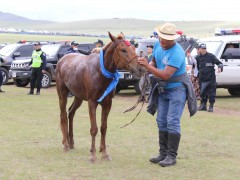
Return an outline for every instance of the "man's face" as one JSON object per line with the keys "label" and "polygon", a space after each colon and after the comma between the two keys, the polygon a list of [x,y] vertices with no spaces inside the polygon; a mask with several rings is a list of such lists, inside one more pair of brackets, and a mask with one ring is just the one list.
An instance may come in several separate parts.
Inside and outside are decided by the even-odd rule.
{"label": "man's face", "polygon": [[160,37],[159,38],[160,44],[162,48],[166,50],[166,49],[170,49],[168,48],[172,47],[173,41],[175,40],[167,40]]}
{"label": "man's face", "polygon": [[34,45],[35,50],[37,50],[41,48],[41,46],[39,45]]}
{"label": "man's face", "polygon": [[199,48],[199,50],[201,54],[204,54],[208,51],[204,48]]}
{"label": "man's face", "polygon": [[149,47],[147,49],[147,53],[150,54],[152,54],[153,49]]}

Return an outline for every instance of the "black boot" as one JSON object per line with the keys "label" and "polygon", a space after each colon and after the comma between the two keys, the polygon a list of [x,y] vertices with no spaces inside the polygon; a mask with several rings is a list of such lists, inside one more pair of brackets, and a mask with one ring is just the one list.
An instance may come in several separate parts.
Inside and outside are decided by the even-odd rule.
{"label": "black boot", "polygon": [[207,102],[202,102],[201,100],[201,103],[198,109],[199,110],[206,111],[207,110],[206,103]]}
{"label": "black boot", "polygon": [[208,112],[213,112],[213,109],[214,103],[211,103],[211,101],[209,107]]}
{"label": "black boot", "polygon": [[34,89],[30,89],[30,90],[28,94],[29,95],[33,95],[34,93]]}
{"label": "black boot", "polygon": [[168,136],[168,143],[169,149],[167,157],[162,161],[159,162],[159,166],[160,165],[163,167],[171,166],[176,164],[176,160],[177,154],[178,149],[181,135],[179,134],[173,134],[169,133]]}
{"label": "black boot", "polygon": [[167,145],[168,139],[168,132],[166,132],[162,131],[164,132],[159,132],[159,144],[160,148],[159,151],[159,155],[156,157],[150,158],[149,161],[153,163],[158,163],[163,160],[167,157],[168,147],[168,143]]}
{"label": "black boot", "polygon": [[40,89],[37,89],[36,95],[40,95]]}

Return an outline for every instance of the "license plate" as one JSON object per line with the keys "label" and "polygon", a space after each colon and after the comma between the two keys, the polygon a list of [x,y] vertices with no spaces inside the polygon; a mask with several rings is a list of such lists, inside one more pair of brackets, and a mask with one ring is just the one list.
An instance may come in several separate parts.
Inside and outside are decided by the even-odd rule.
{"label": "license plate", "polygon": [[12,77],[16,77],[16,72],[12,72]]}

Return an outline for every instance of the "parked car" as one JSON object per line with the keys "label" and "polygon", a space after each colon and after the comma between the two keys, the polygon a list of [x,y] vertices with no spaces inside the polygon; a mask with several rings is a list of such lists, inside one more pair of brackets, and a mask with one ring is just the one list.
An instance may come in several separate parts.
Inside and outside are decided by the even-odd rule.
{"label": "parked car", "polygon": [[[216,78],[217,88],[226,88],[231,95],[236,96],[240,96],[240,36],[238,35],[223,35],[219,36],[216,36],[207,38],[199,39],[197,42],[198,44],[205,43],[207,47],[207,51],[214,54],[223,64],[223,72],[219,73],[216,73]],[[192,55],[196,55],[197,53],[195,48],[191,53]],[[228,48],[229,46],[230,44],[232,48]]]}
{"label": "parked car", "polygon": [[23,60],[30,59],[32,55],[32,53],[34,49],[34,45],[32,44],[25,44],[17,43],[13,44],[10,44],[5,46],[1,49],[0,50],[0,56],[4,59],[8,61],[4,63],[2,63],[1,68],[3,76],[3,84],[7,84],[10,78],[9,76],[9,72],[12,62],[12,61],[17,60]]}
{"label": "parked car", "polygon": [[[58,60],[65,55],[70,47],[69,43],[61,42],[59,43],[51,43],[44,45],[41,46],[42,51],[46,53],[47,62],[46,67],[46,73],[44,73],[42,81],[42,87],[45,88],[49,87],[51,84],[51,82],[55,80],[55,70]],[[31,69],[29,69],[28,65],[31,60],[31,56],[30,58],[22,60],[14,60],[11,65],[10,74],[9,72],[10,75],[13,79],[15,85],[19,87],[23,87],[27,86],[30,82],[31,74],[32,73]],[[86,51],[90,51],[96,46],[92,43],[79,43],[78,48]]]}

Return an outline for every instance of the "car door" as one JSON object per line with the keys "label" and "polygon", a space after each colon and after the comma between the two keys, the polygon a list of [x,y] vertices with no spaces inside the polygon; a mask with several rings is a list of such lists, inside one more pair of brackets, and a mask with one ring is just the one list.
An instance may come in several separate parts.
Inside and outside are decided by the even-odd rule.
{"label": "car door", "polygon": [[[236,55],[237,54],[235,53],[240,54],[239,42],[232,42],[230,43],[226,43],[223,49],[222,53],[220,57],[220,60],[223,64],[223,72],[219,73],[216,73],[217,83],[220,87],[221,84],[229,85],[234,84],[240,84],[240,72],[240,56]],[[234,46],[230,48],[228,48],[231,43]],[[227,54],[230,56],[226,57],[226,55]]]}

